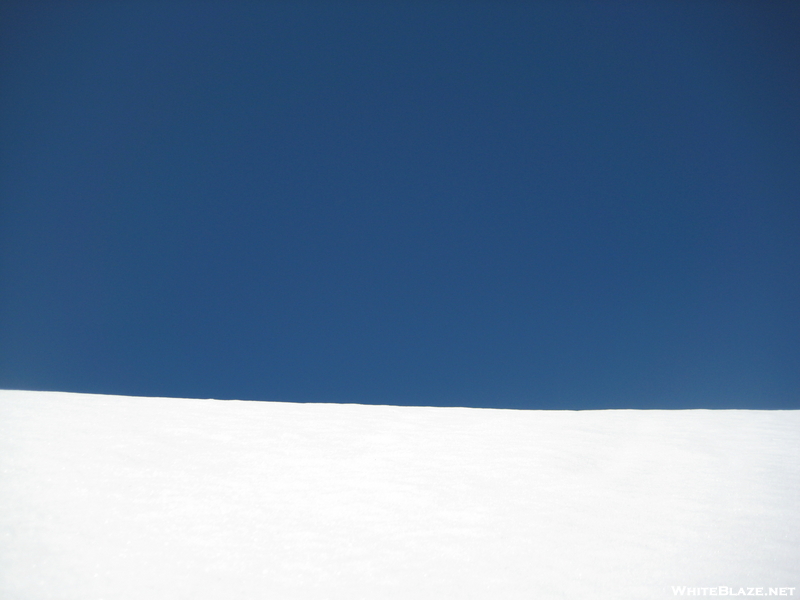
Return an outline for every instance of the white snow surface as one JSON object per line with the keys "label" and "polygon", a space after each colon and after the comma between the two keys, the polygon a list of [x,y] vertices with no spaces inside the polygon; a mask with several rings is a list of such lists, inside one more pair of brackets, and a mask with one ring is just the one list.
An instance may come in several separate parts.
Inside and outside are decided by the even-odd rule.
{"label": "white snow surface", "polygon": [[77,600],[271,598],[291,599],[476,598],[643,599],[677,597],[673,586],[708,587],[784,587],[800,597],[800,411],[685,410],[536,411],[231,401],[108,396],[50,392],[0,391],[0,597],[7,600],[64,599]]}

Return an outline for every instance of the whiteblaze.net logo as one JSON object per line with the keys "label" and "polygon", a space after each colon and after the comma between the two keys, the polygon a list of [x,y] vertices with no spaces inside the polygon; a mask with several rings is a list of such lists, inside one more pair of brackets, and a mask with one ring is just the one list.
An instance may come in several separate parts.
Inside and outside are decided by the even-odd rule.
{"label": "whiteblaze.net logo", "polygon": [[731,587],[725,586],[705,587],[672,586],[672,591],[674,596],[793,596],[796,588],[792,587]]}

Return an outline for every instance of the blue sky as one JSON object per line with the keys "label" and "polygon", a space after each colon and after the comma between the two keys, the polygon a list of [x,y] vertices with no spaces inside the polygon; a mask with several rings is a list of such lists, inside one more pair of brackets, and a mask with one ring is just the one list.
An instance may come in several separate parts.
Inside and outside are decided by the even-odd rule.
{"label": "blue sky", "polygon": [[115,2],[45,3],[28,1],[0,6],[0,387],[139,395],[523,408],[696,407],[800,408],[800,9],[796,3],[744,2],[484,2],[286,2]]}

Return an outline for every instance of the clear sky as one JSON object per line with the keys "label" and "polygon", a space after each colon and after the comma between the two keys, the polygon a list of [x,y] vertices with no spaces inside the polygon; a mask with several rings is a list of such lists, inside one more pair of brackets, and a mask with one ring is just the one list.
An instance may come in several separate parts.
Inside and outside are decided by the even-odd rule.
{"label": "clear sky", "polygon": [[800,408],[800,4],[793,2],[324,2],[26,2],[0,4],[0,387],[139,395],[527,408],[698,407]]}

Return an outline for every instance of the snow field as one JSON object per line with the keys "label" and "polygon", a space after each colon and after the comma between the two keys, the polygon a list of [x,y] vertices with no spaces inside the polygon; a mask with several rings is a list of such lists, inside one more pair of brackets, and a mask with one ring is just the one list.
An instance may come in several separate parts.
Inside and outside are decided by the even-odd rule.
{"label": "snow field", "polygon": [[119,397],[48,392],[0,391],[0,597],[11,600],[57,599],[368,598],[573,598],[625,599],[674,598],[671,586],[800,586],[800,411],[524,411]]}

